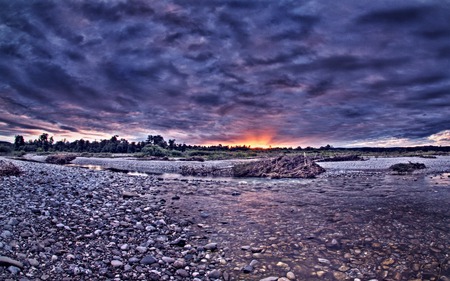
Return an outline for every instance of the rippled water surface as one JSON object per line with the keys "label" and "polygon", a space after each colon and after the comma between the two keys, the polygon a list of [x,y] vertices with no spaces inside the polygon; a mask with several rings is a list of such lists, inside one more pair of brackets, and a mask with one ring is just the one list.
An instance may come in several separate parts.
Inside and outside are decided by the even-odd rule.
{"label": "rippled water surface", "polygon": [[[218,184],[202,195],[187,188],[179,200],[171,202],[176,214],[195,222],[194,233],[207,242],[218,242],[224,249],[224,268],[231,272],[236,280],[257,280],[269,276],[284,276],[290,270],[301,280],[353,280],[353,278],[387,280],[412,280],[419,277],[425,280],[436,280],[441,276],[449,276],[450,207],[450,188],[447,174],[432,176],[406,176],[371,173],[366,175],[325,177],[301,182],[263,182],[241,183],[238,187],[234,185]],[[253,260],[259,261],[250,273],[244,273],[243,268]]]}

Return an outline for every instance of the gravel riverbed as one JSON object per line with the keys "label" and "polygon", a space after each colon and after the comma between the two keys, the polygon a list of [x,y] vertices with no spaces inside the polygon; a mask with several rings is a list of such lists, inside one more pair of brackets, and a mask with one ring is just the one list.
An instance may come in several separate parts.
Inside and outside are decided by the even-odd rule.
{"label": "gravel riverbed", "polygon": [[[0,178],[0,256],[10,258],[16,263],[0,260],[0,280],[281,280],[450,280],[450,156],[435,159],[378,159],[359,162],[321,163],[328,171],[316,179],[290,180],[170,178],[158,175],[132,176],[121,173],[9,160],[25,171],[21,176]],[[105,167],[105,161],[114,162],[114,168],[145,172],[165,173],[177,171],[174,161],[154,161],[78,159],[84,165],[97,165]],[[393,175],[384,170],[388,165],[408,161],[425,163],[429,169],[411,175]],[[144,169],[134,165],[147,165]]]}

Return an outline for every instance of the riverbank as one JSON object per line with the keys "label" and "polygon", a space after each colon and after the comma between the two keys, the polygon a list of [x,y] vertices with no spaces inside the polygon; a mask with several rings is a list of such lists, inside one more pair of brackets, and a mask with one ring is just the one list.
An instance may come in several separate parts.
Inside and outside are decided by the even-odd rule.
{"label": "riverbank", "polygon": [[[447,158],[437,159],[439,164],[426,164],[429,170],[411,175],[393,175],[382,169],[355,169],[357,164],[349,162],[329,164],[328,171],[316,179],[292,180],[219,179],[207,178],[168,178],[156,175],[139,176],[39,163],[12,161],[24,171],[20,177],[1,177],[0,201],[3,211],[0,215],[0,254],[22,263],[23,267],[0,266],[0,280],[252,280],[275,280],[288,277],[303,280],[449,280],[450,228],[450,180],[448,170],[450,166]],[[154,161],[138,161],[154,167]],[[129,162],[123,162],[120,167],[132,167]],[[356,161],[361,165],[368,165],[369,161]]]}

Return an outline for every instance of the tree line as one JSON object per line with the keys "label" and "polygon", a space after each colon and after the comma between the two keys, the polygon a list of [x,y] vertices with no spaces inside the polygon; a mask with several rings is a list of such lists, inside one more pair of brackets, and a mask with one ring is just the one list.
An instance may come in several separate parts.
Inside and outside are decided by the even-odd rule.
{"label": "tree line", "polygon": [[55,142],[53,137],[48,135],[47,133],[43,133],[36,139],[26,141],[22,135],[16,135],[13,147],[14,151],[35,152],[78,152],[101,153],[136,153],[152,147],[157,147],[163,149],[183,152],[187,150],[200,150],[223,151],[243,151],[250,150],[250,146],[232,146],[234,147],[220,145],[214,146],[188,145],[176,143],[176,139],[170,139],[166,141],[161,135],[149,135],[145,141],[131,142],[123,138],[119,139],[119,135],[114,135],[109,139],[105,139],[92,141],[80,139],[70,142],[66,140],[57,141]]}

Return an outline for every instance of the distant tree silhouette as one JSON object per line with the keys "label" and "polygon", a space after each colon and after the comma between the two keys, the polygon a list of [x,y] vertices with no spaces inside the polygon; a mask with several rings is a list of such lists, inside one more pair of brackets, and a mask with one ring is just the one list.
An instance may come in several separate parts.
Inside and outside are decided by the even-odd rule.
{"label": "distant tree silhouette", "polygon": [[25,145],[25,141],[23,136],[21,135],[16,135],[15,137],[14,148],[17,152],[17,150],[22,150]]}

